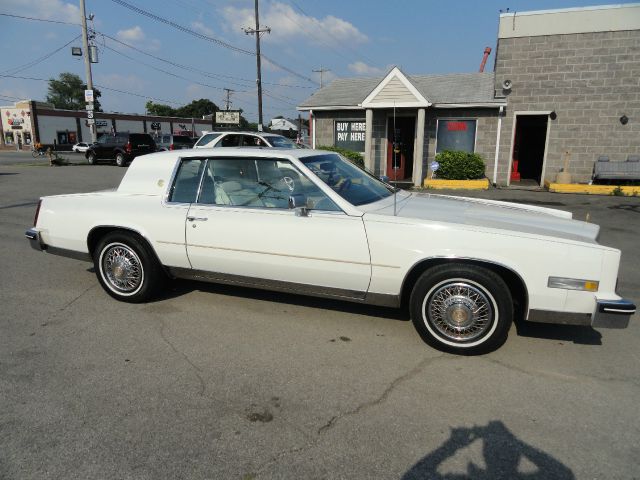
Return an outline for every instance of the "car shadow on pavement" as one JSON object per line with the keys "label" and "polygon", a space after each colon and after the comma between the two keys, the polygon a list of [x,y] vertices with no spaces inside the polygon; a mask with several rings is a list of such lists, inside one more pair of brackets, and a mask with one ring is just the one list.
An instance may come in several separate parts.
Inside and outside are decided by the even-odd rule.
{"label": "car shadow on pavement", "polygon": [[172,280],[167,291],[157,300],[164,300],[181,296],[194,291],[200,291],[228,296],[254,299],[255,300],[273,302],[348,313],[402,321],[409,321],[409,315],[406,309],[399,309],[376,306],[331,299],[314,297],[290,293],[276,292],[240,286],[208,283],[186,280]]}
{"label": "car shadow on pavement", "polygon": [[[451,429],[450,437],[439,447],[426,455],[401,476],[401,480],[461,480],[465,479],[484,480],[496,480],[505,479],[514,480],[539,479],[574,480],[575,476],[571,470],[552,456],[520,440],[500,421],[491,421],[485,426],[468,428],[464,427]],[[484,465],[478,465],[472,461],[478,458],[472,445],[477,441],[482,441],[482,458]],[[466,472],[462,473],[459,466],[466,461]],[[453,468],[458,471],[447,472]],[[453,462],[446,462],[451,458]]]}
{"label": "car shadow on pavement", "polygon": [[596,330],[589,326],[566,325],[529,322],[522,319],[515,322],[517,334],[522,337],[537,338],[573,342],[574,344],[589,345],[602,345],[602,334]]}

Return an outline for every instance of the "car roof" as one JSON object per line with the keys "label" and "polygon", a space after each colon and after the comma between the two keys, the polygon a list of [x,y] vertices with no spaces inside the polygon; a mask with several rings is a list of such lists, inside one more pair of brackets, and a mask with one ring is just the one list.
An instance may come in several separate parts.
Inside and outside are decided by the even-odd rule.
{"label": "car roof", "polygon": [[242,131],[210,131],[200,136],[211,134],[218,134],[220,135],[225,134],[241,134],[261,136],[276,136],[286,138],[281,135],[269,132]]}

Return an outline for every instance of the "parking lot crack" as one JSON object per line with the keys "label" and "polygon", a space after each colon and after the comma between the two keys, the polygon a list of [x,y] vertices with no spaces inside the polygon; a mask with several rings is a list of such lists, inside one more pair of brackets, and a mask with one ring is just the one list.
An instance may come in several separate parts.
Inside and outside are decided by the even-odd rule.
{"label": "parking lot crack", "polygon": [[79,294],[52,313],[42,325],[54,325],[59,324],[65,321],[67,317],[60,319],[56,321],[57,317],[93,289],[98,285],[93,284],[84,290]]}
{"label": "parking lot crack", "polygon": [[366,410],[384,403],[395,389],[401,384],[409,380],[419,373],[426,366],[444,357],[445,353],[439,356],[430,358],[425,358],[414,367],[402,375],[394,379],[383,391],[377,398],[363,403],[351,410],[332,417],[329,421],[320,427],[317,432],[319,435],[334,427],[338,422],[346,417],[357,415]]}
{"label": "parking lot crack", "polygon": [[165,321],[161,318],[161,327],[159,332],[162,339],[177,355],[181,356],[186,363],[190,366],[194,374],[197,378],[199,383],[199,395],[203,397],[206,388],[206,384],[201,374],[202,370],[182,351],[175,346],[168,338],[165,331],[166,329],[166,325]]}
{"label": "parking lot crack", "polygon": [[498,365],[506,369],[532,376],[541,376],[558,380],[567,381],[567,380],[571,381],[590,380],[596,382],[617,383],[631,385],[636,388],[640,388],[640,384],[636,379],[628,378],[604,377],[593,375],[583,375],[585,374],[572,375],[549,371],[527,369],[492,358],[487,357],[483,357],[484,361]]}

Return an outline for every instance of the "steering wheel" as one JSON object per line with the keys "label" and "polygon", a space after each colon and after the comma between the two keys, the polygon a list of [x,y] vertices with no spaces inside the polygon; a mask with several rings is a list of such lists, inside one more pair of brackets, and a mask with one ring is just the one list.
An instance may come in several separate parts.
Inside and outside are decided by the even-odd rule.
{"label": "steering wheel", "polygon": [[352,180],[349,178],[340,184],[340,185],[337,190],[338,193],[342,192],[344,190],[348,190],[350,187],[352,183]]}
{"label": "steering wheel", "polygon": [[295,182],[293,178],[289,176],[284,176],[282,179],[282,180],[289,190],[292,192],[295,190]]}

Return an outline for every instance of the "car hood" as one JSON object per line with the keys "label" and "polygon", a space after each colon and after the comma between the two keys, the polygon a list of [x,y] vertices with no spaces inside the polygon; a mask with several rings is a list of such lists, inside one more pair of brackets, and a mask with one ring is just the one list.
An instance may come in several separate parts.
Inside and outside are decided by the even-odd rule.
{"label": "car hood", "polygon": [[599,225],[573,220],[571,212],[521,204],[481,199],[429,194],[421,194],[400,192],[395,200],[395,208],[393,197],[360,207],[365,213],[365,220],[368,214],[384,215],[430,221],[451,223],[476,227],[491,228],[591,243],[595,243],[599,232]]}

